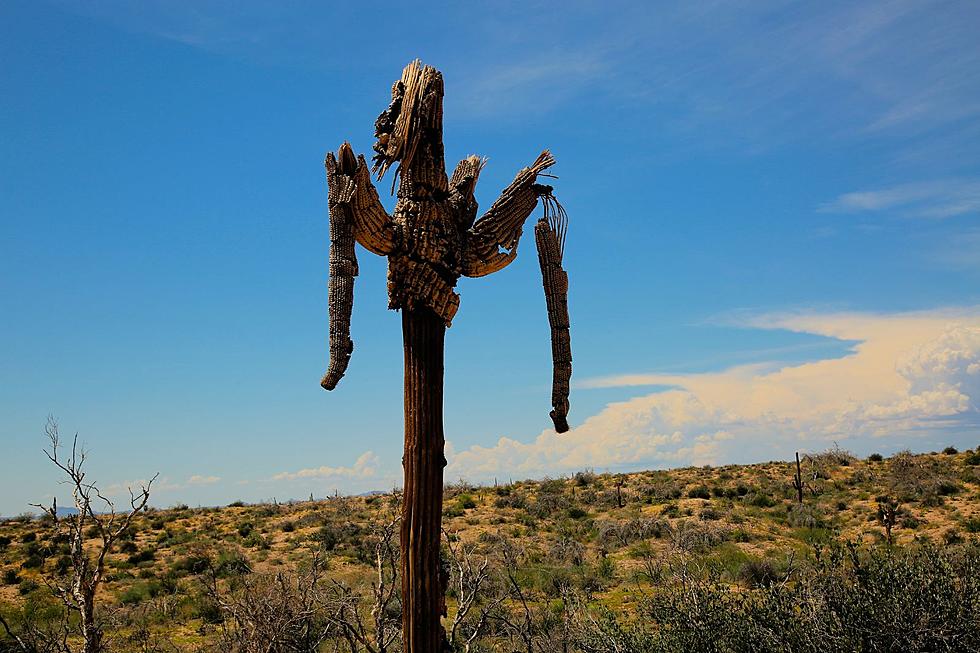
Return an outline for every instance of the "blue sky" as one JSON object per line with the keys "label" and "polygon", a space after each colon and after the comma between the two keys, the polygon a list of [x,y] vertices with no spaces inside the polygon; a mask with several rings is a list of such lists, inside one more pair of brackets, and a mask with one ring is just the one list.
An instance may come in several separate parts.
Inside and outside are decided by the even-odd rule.
{"label": "blue sky", "polygon": [[16,513],[58,491],[57,477],[39,452],[48,413],[88,445],[92,477],[113,491],[160,471],[156,504],[209,504],[387,488],[401,482],[401,349],[399,316],[386,310],[383,260],[361,250],[352,329],[356,347],[348,374],[332,394],[317,385],[326,365],[327,226],[323,155],[348,138],[358,152],[370,153],[374,122],[404,64],[416,57],[444,71],[447,161],[474,153],[489,157],[476,194],[483,207],[545,146],[556,154],[557,194],[571,216],[567,248],[575,380],[568,436],[549,433],[550,347],[537,262],[526,242],[516,264],[489,278],[461,281],[461,309],[447,337],[446,418],[451,480],[557,475],[583,467],[614,470],[775,459],[839,442],[859,453],[980,444],[980,43],[980,7],[971,2],[504,3],[355,7],[357,3],[141,2],[39,2],[0,5],[0,342],[0,514]]}

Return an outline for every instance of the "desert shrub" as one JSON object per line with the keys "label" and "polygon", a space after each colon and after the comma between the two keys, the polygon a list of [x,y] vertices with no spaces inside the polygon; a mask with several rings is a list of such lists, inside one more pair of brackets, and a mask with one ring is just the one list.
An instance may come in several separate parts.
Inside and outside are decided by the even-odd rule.
{"label": "desert shrub", "polygon": [[867,460],[870,462],[879,462],[883,461],[883,457],[882,454],[878,453],[873,453],[868,456]]}
{"label": "desert shrub", "polygon": [[963,524],[966,531],[970,533],[980,533],[980,516],[978,516],[965,520]]}
{"label": "desert shrub", "polygon": [[247,575],[251,573],[251,569],[245,556],[238,552],[225,552],[220,554],[214,564],[215,575],[223,578]]}
{"label": "desert shrub", "polygon": [[11,543],[11,538],[4,536],[0,536],[0,553],[4,552],[8,548]]}
{"label": "desert shrub", "polygon": [[43,566],[44,560],[40,555],[36,554],[32,554],[27,557],[21,564],[22,569],[38,569]]}
{"label": "desert shrub", "polygon": [[760,491],[758,491],[747,496],[746,499],[749,505],[762,508],[769,508],[774,506],[778,503],[774,499]]}
{"label": "desert shrub", "polygon": [[943,542],[947,545],[959,544],[959,543],[963,542],[963,538],[959,531],[955,527],[951,527],[943,532],[942,537]]}
{"label": "desert shrub", "polygon": [[568,509],[568,516],[572,519],[581,519],[587,516],[587,512],[579,507],[573,507]]}
{"label": "desert shrub", "polygon": [[71,557],[67,555],[62,555],[57,558],[55,565],[55,572],[58,576],[62,576],[66,575],[71,567],[72,563]]}
{"label": "desert shrub", "polygon": [[569,538],[559,538],[552,546],[548,554],[550,559],[559,564],[570,564],[576,566],[580,566],[584,563],[585,547],[581,543]]}
{"label": "desert shrub", "polygon": [[290,521],[285,521],[279,526],[283,532],[290,533],[295,531],[295,526],[294,522]]}
{"label": "desert shrub", "polygon": [[473,498],[470,494],[462,494],[458,497],[457,502],[458,506],[464,510],[474,509],[476,508],[476,504]]}
{"label": "desert shrub", "polygon": [[8,585],[15,585],[20,582],[20,578],[16,570],[12,568],[8,568],[3,571],[2,580],[3,584]]}
{"label": "desert shrub", "polygon": [[148,598],[144,588],[141,586],[133,585],[124,590],[118,597],[119,602],[125,605],[132,605],[141,603]]}
{"label": "desert shrub", "polygon": [[508,492],[507,494],[502,495],[498,495],[494,502],[494,507],[498,509],[509,508],[522,509],[526,508],[526,500],[522,494]]}
{"label": "desert shrub", "polygon": [[597,477],[593,470],[589,469],[574,473],[573,479],[576,485],[582,487],[588,486],[593,484]]}
{"label": "desert shrub", "polygon": [[616,569],[614,561],[608,556],[601,557],[596,566],[596,572],[599,577],[603,579],[610,579],[614,577]]}
{"label": "desert shrub", "polygon": [[556,513],[566,510],[571,507],[571,499],[564,494],[564,481],[547,479],[538,486],[533,502],[526,506],[528,514],[539,519],[547,518]]}
{"label": "desert shrub", "polygon": [[148,549],[146,550],[140,551],[129,556],[127,560],[132,565],[137,565],[141,563],[155,560],[155,551]]}
{"label": "desert shrub", "polygon": [[29,543],[37,541],[37,535],[34,531],[29,531],[22,534],[20,538],[20,543]]}
{"label": "desert shrub", "polygon": [[237,530],[238,534],[243,538],[248,537],[252,532],[254,525],[250,522],[245,522],[238,525]]}
{"label": "desert shrub", "polygon": [[947,447],[943,449],[942,453],[946,455],[955,455],[959,453],[958,449],[952,446],[947,446]]}
{"label": "desert shrub", "polygon": [[706,507],[701,510],[698,515],[701,520],[706,521],[712,521],[721,519],[722,515],[720,511],[712,507]]}
{"label": "desert shrub", "polygon": [[260,534],[256,532],[253,532],[243,540],[243,545],[250,548],[255,548],[263,550],[266,550],[270,548],[268,541]]}
{"label": "desert shrub", "polygon": [[975,466],[980,465],[980,446],[975,451],[971,453],[966,457],[965,461],[967,465]]}
{"label": "desert shrub", "polygon": [[670,534],[672,529],[669,523],[661,519],[641,517],[622,521],[600,521],[596,525],[599,540],[605,544],[625,547],[636,541],[652,538],[662,538]]}
{"label": "desert shrub", "polygon": [[329,524],[325,524],[319,528],[317,532],[314,534],[313,539],[320,544],[323,549],[329,551],[333,550],[341,540],[341,535],[336,528]]}
{"label": "desert shrub", "polygon": [[209,557],[202,555],[191,555],[178,559],[171,567],[171,573],[177,576],[182,576],[190,574],[196,575],[202,573],[208,569],[211,563]]}
{"label": "desert shrub", "polygon": [[710,499],[711,495],[709,490],[705,485],[701,485],[691,488],[688,492],[688,498],[705,499]]}
{"label": "desert shrub", "polygon": [[739,579],[751,588],[761,588],[769,586],[776,582],[780,581],[784,576],[776,567],[773,561],[766,559],[751,559],[741,564],[738,573]]}
{"label": "desert shrub", "polygon": [[241,500],[237,500],[227,505],[230,508],[239,508],[244,507],[248,504]]}
{"label": "desert shrub", "polygon": [[949,474],[947,464],[917,456],[906,450],[895,454],[889,461],[887,482],[893,494],[903,503],[920,502],[926,506],[936,506],[943,504],[943,498],[959,491],[960,487]]}
{"label": "desert shrub", "polygon": [[822,525],[823,519],[819,510],[811,505],[807,504],[800,504],[796,503],[791,505],[787,510],[787,523],[794,528],[816,528]]}
{"label": "desert shrub", "polygon": [[18,592],[21,596],[25,596],[33,592],[39,588],[39,584],[33,580],[29,579],[26,579],[21,581],[18,585]]}
{"label": "desert shrub", "polygon": [[694,520],[686,519],[678,522],[674,527],[670,535],[672,543],[678,549],[688,552],[703,552],[725,541],[727,532],[716,524],[703,524]]}
{"label": "desert shrub", "polygon": [[582,650],[610,652],[619,650],[684,652],[688,651],[773,653],[787,651],[798,653],[840,653],[884,651],[980,651],[980,559],[976,547],[961,553],[927,546],[901,551],[879,546],[864,552],[838,544],[824,549],[811,566],[796,573],[792,583],[773,582],[783,574],[763,562],[746,564],[744,580],[757,589],[751,591],[735,590],[715,577],[676,563],[671,570],[671,579],[641,601],[639,618],[620,616],[608,608],[589,608],[585,602],[571,602],[569,625],[573,643]]}

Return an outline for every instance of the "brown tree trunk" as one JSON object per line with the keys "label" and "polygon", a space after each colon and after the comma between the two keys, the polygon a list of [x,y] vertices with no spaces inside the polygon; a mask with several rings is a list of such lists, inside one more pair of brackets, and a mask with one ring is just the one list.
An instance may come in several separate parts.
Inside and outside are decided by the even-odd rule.
{"label": "brown tree trunk", "polygon": [[444,609],[444,588],[441,576],[440,553],[444,455],[443,408],[443,373],[445,321],[426,308],[402,308],[405,369],[404,384],[405,410],[404,491],[401,528],[401,569],[404,653],[438,653],[442,649],[444,637],[440,619]]}

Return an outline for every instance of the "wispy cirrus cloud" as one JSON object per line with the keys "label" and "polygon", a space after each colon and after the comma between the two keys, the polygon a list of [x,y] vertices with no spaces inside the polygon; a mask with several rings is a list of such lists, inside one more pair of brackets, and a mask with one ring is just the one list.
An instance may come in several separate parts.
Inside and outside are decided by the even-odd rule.
{"label": "wispy cirrus cloud", "polygon": [[368,451],[359,456],[352,466],[324,466],[302,469],[291,472],[282,472],[274,475],[271,480],[278,481],[306,479],[348,479],[369,478],[375,475],[378,465],[378,458],[372,451]]}
{"label": "wispy cirrus cloud", "polygon": [[774,363],[737,366],[723,371],[698,374],[643,374],[584,381],[585,386],[602,387],[656,384],[669,389],[613,403],[563,436],[547,430],[528,442],[505,436],[491,447],[475,446],[451,455],[447,473],[479,480],[510,473],[515,477],[566,473],[585,467],[620,469],[768,459],[788,455],[795,449],[820,449],[834,440],[869,443],[892,439],[898,443],[923,436],[958,437],[980,424],[980,307],[909,313],[807,313],[743,316],[738,326],[788,330],[856,342],[847,356],[789,365]]}
{"label": "wispy cirrus cloud", "polygon": [[891,211],[906,217],[940,219],[969,214],[980,213],[980,179],[948,179],[902,184],[889,187],[845,193],[820,207],[820,211],[840,213],[861,213]]}

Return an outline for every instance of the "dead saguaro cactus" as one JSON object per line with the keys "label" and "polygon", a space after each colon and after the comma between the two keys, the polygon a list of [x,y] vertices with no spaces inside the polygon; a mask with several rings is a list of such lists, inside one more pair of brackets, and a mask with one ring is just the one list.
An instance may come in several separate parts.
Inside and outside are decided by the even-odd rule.
{"label": "dead saguaro cactus", "polygon": [[[440,575],[440,543],[444,458],[443,407],[443,370],[444,336],[459,307],[459,296],[453,291],[460,276],[483,277],[504,268],[514,260],[525,221],[542,199],[544,214],[535,229],[551,333],[554,370],[551,416],[558,432],[566,432],[571,364],[566,272],[561,268],[567,219],[550,186],[538,184],[536,179],[556,162],[547,149],[521,171],[480,219],[474,189],[486,160],[474,155],[460,161],[451,176],[446,175],[442,137],[443,80],[440,71],[414,60],[392,87],[391,105],[376,120],[373,165],[370,171],[363,156],[356,156],[348,143],[326,157],[331,245],[329,259],[330,364],[321,384],[326,390],[334,389],[346,371],[354,346],[349,334],[354,282],[358,272],[355,242],[375,254],[387,256],[389,308],[402,311],[404,350],[405,414],[404,489],[401,528],[401,572],[404,652],[434,653],[443,647],[444,634],[440,622],[445,587]],[[397,202],[392,216],[388,216],[370,179],[372,171],[379,180],[397,163]]]}

